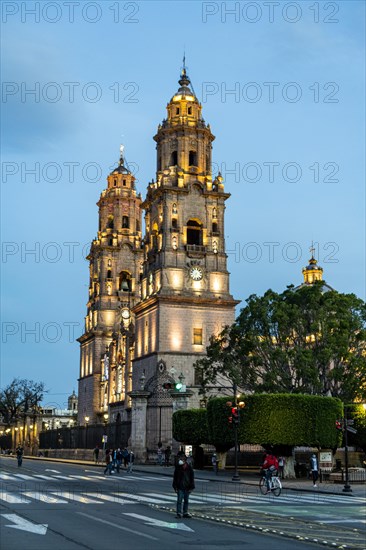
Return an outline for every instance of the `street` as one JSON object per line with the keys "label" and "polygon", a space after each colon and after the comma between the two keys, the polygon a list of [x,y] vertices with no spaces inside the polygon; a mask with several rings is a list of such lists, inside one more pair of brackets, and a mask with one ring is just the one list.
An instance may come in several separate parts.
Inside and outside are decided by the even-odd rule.
{"label": "street", "polygon": [[[365,502],[362,496],[352,496],[305,493],[285,490],[279,498],[260,495],[256,486],[225,482],[221,483],[205,479],[201,472],[196,471],[196,488],[190,499],[190,510],[194,518],[175,520],[175,494],[171,486],[171,477],[148,472],[134,471],[131,475],[122,469],[120,474],[103,475],[103,468],[97,466],[25,460],[19,469],[14,458],[1,456],[0,490],[1,538],[3,547],[9,549],[15,548],[64,550],[82,548],[97,550],[127,542],[134,549],[163,549],[178,545],[187,545],[191,548],[211,548],[224,545],[229,550],[245,544],[255,549],[306,549],[314,546],[309,541],[324,540],[337,545],[346,544],[348,548],[365,548],[364,532],[365,526]],[[236,522],[237,526],[227,525],[227,521]],[[273,531],[287,536],[273,536]]]}

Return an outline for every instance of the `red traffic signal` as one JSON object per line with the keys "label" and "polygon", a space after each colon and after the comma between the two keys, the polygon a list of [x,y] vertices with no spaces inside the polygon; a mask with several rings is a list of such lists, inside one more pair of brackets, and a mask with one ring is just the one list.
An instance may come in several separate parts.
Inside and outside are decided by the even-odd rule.
{"label": "red traffic signal", "polygon": [[342,422],[338,420],[337,420],[335,424],[336,425],[336,429],[338,430],[342,430],[343,429]]}
{"label": "red traffic signal", "polygon": [[165,382],[167,383],[164,383],[162,387],[167,390],[175,389],[174,388],[174,384],[169,382]]}

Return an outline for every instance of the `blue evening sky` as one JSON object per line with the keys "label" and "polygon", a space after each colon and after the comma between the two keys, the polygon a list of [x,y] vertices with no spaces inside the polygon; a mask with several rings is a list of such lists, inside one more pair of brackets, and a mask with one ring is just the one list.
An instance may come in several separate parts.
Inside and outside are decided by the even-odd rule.
{"label": "blue evening sky", "polygon": [[301,269],[307,264],[311,242],[316,242],[316,254],[328,283],[341,292],[353,292],[365,300],[365,265],[364,78],[365,2],[348,0],[335,2],[155,2],[2,2],[2,274],[2,386],[17,376],[45,382],[49,392],[44,401],[64,408],[67,396],[76,387],[79,369],[79,345],[74,339],[82,334],[88,291],[88,263],[83,257],[98,228],[97,201],[107,175],[118,159],[120,142],[125,144],[126,158],[136,173],[138,189],[144,197],[147,184],[155,175],[155,143],[152,138],[165,114],[166,104],[177,89],[184,48],[189,75],[203,107],[203,115],[216,136],[213,155],[215,166],[220,168],[232,197],[227,202],[225,231],[232,295],[243,302],[252,293],[262,294],[270,287],[277,291],[302,281]]}

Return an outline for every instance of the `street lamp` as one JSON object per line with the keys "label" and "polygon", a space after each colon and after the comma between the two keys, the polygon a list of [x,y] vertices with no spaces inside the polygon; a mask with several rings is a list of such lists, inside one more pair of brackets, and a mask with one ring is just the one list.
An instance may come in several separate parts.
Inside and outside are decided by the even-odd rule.
{"label": "street lamp", "polygon": [[[345,484],[342,492],[353,492],[349,482],[349,473],[348,450],[348,441],[349,421],[347,415],[347,408],[351,405],[360,405],[360,403],[353,403],[349,404],[344,404],[343,428],[344,435],[345,451]],[[366,412],[366,403],[362,403],[362,406]]]}
{"label": "street lamp", "polygon": [[[104,427],[104,432],[108,431],[107,430],[107,424],[109,416],[107,412],[106,411],[103,415]],[[105,451],[106,443],[106,438],[108,437],[106,433],[104,433],[103,438],[103,451]]]}

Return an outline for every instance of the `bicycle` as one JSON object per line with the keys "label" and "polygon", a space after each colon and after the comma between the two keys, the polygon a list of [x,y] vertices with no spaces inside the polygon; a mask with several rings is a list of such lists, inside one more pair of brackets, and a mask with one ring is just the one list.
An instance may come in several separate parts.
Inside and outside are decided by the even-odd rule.
{"label": "bicycle", "polygon": [[[282,489],[282,485],[280,480],[277,474],[277,471],[275,471],[270,480],[270,490],[276,497],[280,496]],[[259,487],[262,494],[267,494],[268,490],[267,485],[267,481],[264,473],[259,482]]]}

